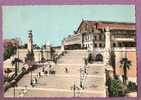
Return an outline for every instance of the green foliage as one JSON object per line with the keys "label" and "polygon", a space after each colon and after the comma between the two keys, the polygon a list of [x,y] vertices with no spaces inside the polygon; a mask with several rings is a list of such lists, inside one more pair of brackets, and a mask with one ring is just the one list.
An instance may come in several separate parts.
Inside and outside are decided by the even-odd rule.
{"label": "green foliage", "polygon": [[9,58],[14,54],[16,53],[15,50],[16,52],[16,47],[13,46],[9,46],[5,48],[4,51],[4,60],[8,59]]}
{"label": "green foliage", "polygon": [[122,97],[120,96],[125,96],[127,91],[127,86],[123,84],[120,80],[116,79],[111,79],[113,80],[109,79],[107,82],[108,90],[110,98],[111,97],[120,97],[118,96]]}
{"label": "green foliage", "polygon": [[128,90],[128,92],[133,92],[137,91],[137,87],[136,83],[129,81],[127,86]]}

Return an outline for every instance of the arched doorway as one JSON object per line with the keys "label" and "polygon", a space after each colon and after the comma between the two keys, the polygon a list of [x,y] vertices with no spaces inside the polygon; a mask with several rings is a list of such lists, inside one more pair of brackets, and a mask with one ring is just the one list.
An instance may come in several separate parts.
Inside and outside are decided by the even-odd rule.
{"label": "arched doorway", "polygon": [[103,56],[101,54],[97,54],[95,60],[96,61],[101,61],[102,63],[103,59]]}

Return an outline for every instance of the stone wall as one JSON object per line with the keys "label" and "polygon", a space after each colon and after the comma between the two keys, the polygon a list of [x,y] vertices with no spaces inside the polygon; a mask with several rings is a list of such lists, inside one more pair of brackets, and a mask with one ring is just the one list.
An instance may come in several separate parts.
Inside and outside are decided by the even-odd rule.
{"label": "stone wall", "polygon": [[[18,49],[16,56],[18,57],[19,54],[19,58],[24,62],[25,62],[26,55],[28,52],[28,50],[26,49]],[[34,57],[35,61],[40,61],[41,59],[41,50],[39,49],[35,49],[33,50],[34,54]],[[46,60],[51,60],[51,51],[49,50],[45,50],[47,49],[43,50],[43,56],[45,59]]]}
{"label": "stone wall", "polygon": [[[122,49],[124,50],[119,49],[115,49],[115,57],[116,61],[115,59],[116,63],[115,61],[116,65],[115,63],[116,70],[116,74],[119,75],[123,75],[123,71],[121,67],[120,66],[120,60],[125,57],[126,54],[127,56],[127,57],[131,62],[132,66],[131,64],[130,68],[127,73],[129,78],[128,79],[133,81],[136,82],[137,72],[137,64],[136,53],[136,49],[134,48],[130,49]],[[125,55],[125,50],[127,52]]]}
{"label": "stone wall", "polygon": [[[131,64],[130,68],[127,73],[128,75],[128,79],[133,81],[136,82],[137,72],[137,64],[136,53],[136,49],[134,48],[115,48],[113,49],[115,56],[115,66],[116,70],[115,70],[117,75],[123,75],[123,71],[121,67],[120,68],[120,63],[121,59],[125,57],[126,53],[127,54],[127,58],[131,61],[132,65]],[[104,47],[103,49],[101,48],[95,48],[93,52],[94,60],[96,57],[96,55],[101,54],[103,57],[104,60]]]}

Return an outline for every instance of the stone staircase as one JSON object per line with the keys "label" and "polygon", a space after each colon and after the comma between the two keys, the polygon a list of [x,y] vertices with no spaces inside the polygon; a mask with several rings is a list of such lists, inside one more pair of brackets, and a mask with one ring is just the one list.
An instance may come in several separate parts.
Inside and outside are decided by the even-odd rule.
{"label": "stone staircase", "polygon": [[[67,84],[71,84],[67,86],[69,86],[73,85],[74,81],[76,85],[80,88],[80,65],[81,67],[84,63],[84,58],[87,54],[87,51],[85,50],[67,50],[67,53],[58,60],[56,66],[55,64],[56,75],[61,75],[59,74],[64,75],[68,75],[72,76],[71,81]],[[104,65],[101,63],[95,63],[91,64],[88,64],[87,71],[88,74],[84,76],[83,81],[84,87],[84,91],[82,88],[80,91],[79,96],[83,97],[85,96],[100,97],[104,97],[106,96],[105,85],[105,74],[104,70],[105,72]],[[66,68],[68,68],[68,73],[66,74],[65,69]],[[66,88],[70,89],[67,87],[66,87]]]}
{"label": "stone staircase", "polygon": [[67,50],[67,53],[60,59],[59,59],[57,63],[60,64],[83,64],[84,58],[86,55],[86,50]]}
{"label": "stone staircase", "polygon": [[[94,94],[96,95],[93,94],[94,98],[96,96],[101,97],[105,97],[106,95],[105,79],[105,71],[104,64],[102,63],[95,63],[91,64],[88,64],[87,71],[87,75],[84,76],[87,78],[84,78],[84,86],[85,90],[96,91],[98,92]],[[83,95],[86,96],[86,94]]]}

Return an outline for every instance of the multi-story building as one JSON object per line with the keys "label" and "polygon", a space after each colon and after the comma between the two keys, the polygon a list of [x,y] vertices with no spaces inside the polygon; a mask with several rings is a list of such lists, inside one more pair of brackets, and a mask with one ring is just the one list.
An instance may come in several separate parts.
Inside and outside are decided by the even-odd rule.
{"label": "multi-story building", "polygon": [[93,49],[94,47],[97,48],[104,48],[105,46],[105,36],[104,31],[105,33],[105,27],[108,26],[110,27],[111,37],[111,42],[112,47],[135,47],[136,42],[135,35],[135,23],[128,23],[118,22],[94,21],[87,21],[83,20],[77,30],[78,31],[75,31],[73,35],[70,35],[64,39],[64,45],[66,49],[71,49],[75,48],[75,45],[78,45],[79,48],[88,48]]}
{"label": "multi-story building", "polygon": [[136,38],[135,23],[122,22],[118,22],[100,21],[92,21],[82,20],[77,30],[77,31],[74,32],[74,34],[67,37],[63,40],[63,43],[64,49],[88,49],[92,52],[94,61],[104,63],[105,56],[106,40],[106,27],[109,27],[110,37],[109,42],[110,40],[110,48],[113,53],[114,57],[112,60],[112,62],[114,62],[113,66],[115,69],[114,73],[115,72],[118,75],[123,75],[123,71],[121,67],[119,66],[121,65],[120,62],[122,58],[127,57],[132,63],[131,67],[130,65],[130,70],[128,70],[129,81],[130,80],[136,82],[136,42]]}

